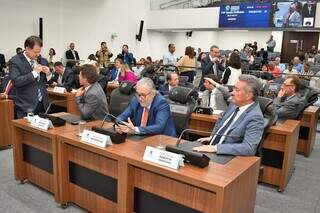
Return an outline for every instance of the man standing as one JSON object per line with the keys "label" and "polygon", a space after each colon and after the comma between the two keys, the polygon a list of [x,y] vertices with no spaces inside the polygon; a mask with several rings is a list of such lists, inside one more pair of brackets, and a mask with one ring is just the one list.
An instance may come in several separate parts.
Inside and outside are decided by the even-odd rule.
{"label": "man standing", "polygon": [[176,47],[175,49],[175,44],[171,43],[168,46],[168,53],[166,53],[163,57],[163,65],[175,65],[176,61],[177,63],[177,58],[174,53],[175,53]]}
{"label": "man standing", "polygon": [[126,45],[125,43],[122,48],[122,50],[121,54],[118,55],[119,58],[123,59],[124,63],[128,65],[130,68],[133,64],[133,58],[134,60],[133,54],[129,52],[128,47],[127,43]]}
{"label": "man standing", "polygon": [[70,49],[66,51],[65,55],[67,60],[72,60],[67,62],[67,67],[68,67],[72,68],[77,62],[74,60],[80,60],[80,58],[77,51],[75,49],[75,45],[74,43],[70,43],[69,48],[70,46]]}
{"label": "man standing", "polygon": [[96,52],[96,56],[98,60],[99,65],[105,68],[108,67],[109,63],[110,63],[110,59],[113,55],[109,49],[108,48],[106,42],[101,42],[101,46],[100,50],[99,50]]}
{"label": "man standing", "polygon": [[259,104],[256,99],[260,91],[260,83],[256,77],[249,75],[241,75],[232,92],[233,96],[232,99],[233,104],[230,104],[226,111],[223,115],[217,122],[210,137],[198,139],[201,142],[207,142],[210,144],[192,148],[196,151],[203,152],[216,152],[217,154],[238,155],[255,155],[258,146],[262,137],[264,129],[264,120]]}
{"label": "man standing", "polygon": [[16,93],[16,99],[15,103],[18,118],[22,118],[30,112],[37,114],[41,112],[45,112],[45,110],[48,106],[48,97],[46,88],[47,76],[50,77],[50,72],[47,61],[39,55],[43,46],[42,41],[39,37],[35,36],[31,36],[26,39],[24,44],[25,50],[22,54],[18,54],[10,60],[10,70],[9,74],[14,86]]}
{"label": "man standing", "polygon": [[156,92],[155,87],[152,80],[148,78],[143,78],[139,80],[136,86],[136,97],[132,98],[132,99],[128,106],[117,118],[125,123],[122,125],[116,126],[116,130],[118,133],[139,134],[143,135],[150,134],[162,134],[176,137],[176,133],[173,118],[170,111],[170,107],[166,100],[162,96]]}
{"label": "man standing", "polygon": [[273,39],[273,35],[272,34],[267,42],[266,41],[267,47],[267,51],[270,52],[274,52],[274,49],[276,45],[276,41]]}

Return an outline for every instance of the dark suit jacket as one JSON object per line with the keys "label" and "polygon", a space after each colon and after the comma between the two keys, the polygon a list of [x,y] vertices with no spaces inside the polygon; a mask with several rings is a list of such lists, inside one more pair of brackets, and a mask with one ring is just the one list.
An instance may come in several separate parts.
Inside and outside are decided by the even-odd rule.
{"label": "dark suit jacket", "polygon": [[[62,77],[62,85],[57,85],[60,86],[65,87],[67,89],[75,88],[75,79],[73,71],[70,68],[66,67]],[[52,78],[51,79],[48,83],[48,84],[52,84],[54,82],[58,83],[59,74],[55,73],[54,73]]]}
{"label": "dark suit jacket", "polygon": [[80,58],[77,51],[75,51],[75,54],[76,58],[74,58],[74,56],[71,50],[72,49],[70,49],[66,51],[66,59],[79,60],[80,60]]}
{"label": "dark suit jacket", "polygon": [[[234,137],[226,137],[223,143],[217,145],[217,154],[238,155],[255,155],[258,146],[262,137],[264,129],[264,120],[259,104],[256,102],[245,110],[230,128],[228,135]],[[236,106],[231,104],[222,116],[217,122],[214,128],[213,133],[215,133],[221,128],[224,123],[231,115],[235,111]]]}
{"label": "dark suit jacket", "polygon": [[217,69],[217,73],[220,80],[225,69],[225,67],[221,64],[217,62],[215,63],[212,62],[209,56],[208,56],[201,62],[202,74],[202,80],[203,78],[203,77],[209,74],[214,74],[214,73],[213,67],[214,63]]}
{"label": "dark suit jacket", "polygon": [[306,105],[306,100],[303,98],[301,98],[296,95],[293,96],[288,98],[275,98],[273,102],[277,113],[279,118],[293,119],[297,119],[300,114],[305,107]]}
{"label": "dark suit jacket", "polygon": [[143,114],[143,108],[140,104],[136,97],[133,97],[127,108],[117,117],[122,121],[127,121],[129,116],[134,125],[138,127],[140,134],[163,134],[176,137],[176,133],[173,118],[170,111],[170,107],[166,100],[158,93],[154,98],[149,111],[149,115],[147,125],[146,127],[140,127],[142,114]]}
{"label": "dark suit jacket", "polygon": [[[48,108],[48,96],[46,86],[47,81],[46,76],[42,71],[39,76],[39,80],[35,79],[32,73],[32,68],[30,64],[25,57],[24,54],[18,54],[11,58],[10,62],[10,66],[9,75],[12,80],[14,87],[16,91],[16,99],[15,103],[17,107],[21,110],[26,113],[34,111],[38,103],[38,89],[40,89],[43,98],[42,100],[44,108]],[[40,64],[47,66],[48,64],[47,60],[43,58],[40,59]]]}
{"label": "dark suit jacket", "polygon": [[5,65],[6,61],[5,60],[5,56],[2,54],[0,54],[0,71],[1,73],[2,69]]}
{"label": "dark suit jacket", "polygon": [[100,74],[99,74],[97,82],[98,82],[104,92],[106,93],[107,81],[107,76]]}
{"label": "dark suit jacket", "polygon": [[169,93],[169,87],[168,83],[164,84],[159,85],[159,93],[162,95],[168,95]]}
{"label": "dark suit jacket", "polygon": [[310,13],[308,7],[307,3],[305,3],[302,9],[302,18],[307,17],[314,17],[315,15],[316,4],[311,4],[311,9]]}

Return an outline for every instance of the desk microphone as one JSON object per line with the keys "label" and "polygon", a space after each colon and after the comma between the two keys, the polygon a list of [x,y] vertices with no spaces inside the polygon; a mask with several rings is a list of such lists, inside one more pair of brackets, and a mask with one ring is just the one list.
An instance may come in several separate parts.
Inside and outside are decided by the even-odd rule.
{"label": "desk microphone", "polygon": [[55,100],[51,102],[50,102],[48,107],[47,108],[45,112],[45,114],[49,114],[48,113],[51,108],[52,104],[61,103],[68,101],[66,100]]}

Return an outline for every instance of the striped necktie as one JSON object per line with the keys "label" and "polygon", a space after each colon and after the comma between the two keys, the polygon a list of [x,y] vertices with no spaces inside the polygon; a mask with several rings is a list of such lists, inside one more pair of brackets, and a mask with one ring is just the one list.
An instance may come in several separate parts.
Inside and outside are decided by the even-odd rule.
{"label": "striped necktie", "polygon": [[[39,93],[37,95],[39,103],[40,102],[41,102],[43,98],[43,96],[42,96],[40,88],[38,87],[37,93]],[[32,60],[31,59],[30,64],[32,68],[33,69],[34,69],[35,63],[35,62],[36,61]],[[41,80],[40,79],[39,75],[37,78],[37,81]]]}

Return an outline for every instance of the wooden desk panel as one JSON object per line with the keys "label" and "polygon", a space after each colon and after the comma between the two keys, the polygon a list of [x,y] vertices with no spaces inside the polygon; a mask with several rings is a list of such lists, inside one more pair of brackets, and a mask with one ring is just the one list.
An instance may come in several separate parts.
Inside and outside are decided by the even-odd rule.
{"label": "wooden desk panel", "polygon": [[45,189],[54,194],[55,201],[59,202],[57,167],[57,147],[56,138],[58,134],[63,134],[64,132],[77,131],[78,127],[67,124],[66,126],[60,127],[56,127],[47,131],[45,131],[31,127],[29,123],[24,119],[12,120],[13,132],[13,140],[14,162],[15,179],[22,182],[27,180]]}
{"label": "wooden desk panel", "polygon": [[[283,124],[277,123],[277,125],[273,126],[268,129],[267,134],[262,147],[266,150],[270,150],[282,153],[283,157],[283,161],[281,164],[281,169],[270,166],[264,166],[264,171],[263,175],[259,179],[259,181],[273,185],[277,186],[279,191],[284,191],[287,184],[291,176],[292,172],[294,168],[294,161],[298,139],[300,123],[299,121],[291,120],[286,120]],[[219,117],[215,115],[205,115],[193,113],[191,119],[189,128],[211,132],[212,131],[212,127]]]}
{"label": "wooden desk panel", "polygon": [[300,137],[298,142],[297,153],[305,155],[305,157],[309,157],[313,149],[314,143],[315,143],[315,139],[317,127],[317,123],[319,114],[319,110],[320,108],[315,106],[308,106],[304,111],[300,120],[301,122],[301,130],[299,131],[308,131],[307,138],[305,139],[301,138]]}
{"label": "wooden desk panel", "polygon": [[8,100],[0,100],[0,148],[7,146],[12,144],[12,131],[11,120],[15,119],[14,118],[14,103],[12,100],[6,99]]}
{"label": "wooden desk panel", "polygon": [[[78,150],[87,153],[87,159],[110,159],[111,162],[117,162],[117,171],[114,166],[108,168],[95,165],[89,167],[94,170],[99,169],[99,173],[108,174],[114,174],[118,182],[118,196],[116,209],[120,212],[133,212],[135,197],[135,191],[139,188],[156,196],[162,197],[175,203],[205,212],[236,212],[253,212],[255,200],[259,165],[259,158],[255,157],[236,157],[225,165],[214,163],[203,169],[192,166],[188,164],[176,171],[143,161],[143,153],[147,145],[156,146],[159,136],[154,136],[143,139],[140,142],[127,140],[127,142],[122,144],[118,144],[105,148],[101,148],[81,142],[77,136],[73,133],[67,133],[58,137],[60,169],[68,170],[68,165],[70,161],[69,154],[70,150]],[[88,195],[89,200],[85,203],[81,203],[77,200],[77,204],[92,211],[103,211],[100,209],[95,209],[90,207],[90,202],[98,203],[107,208],[102,210],[107,212],[111,206],[109,201],[83,188],[81,193]],[[62,184],[60,186],[61,201],[66,202],[75,202],[75,200],[65,189],[70,189],[69,185],[68,176],[66,172],[61,171],[59,179]],[[176,139],[166,136],[162,136],[163,140],[165,144],[174,144]],[[98,164],[98,161],[88,160],[93,164]],[[119,174],[110,173],[111,170]],[[153,207],[155,212],[158,209]],[[79,155],[72,155],[76,157]]]}
{"label": "wooden desk panel", "polygon": [[79,115],[81,114],[77,107],[75,99],[75,94],[68,92],[61,93],[53,92],[53,88],[48,88],[47,90],[48,92],[49,102],[56,101],[66,101],[64,102],[57,103],[53,104],[55,105],[67,108],[67,112],[72,114]]}

